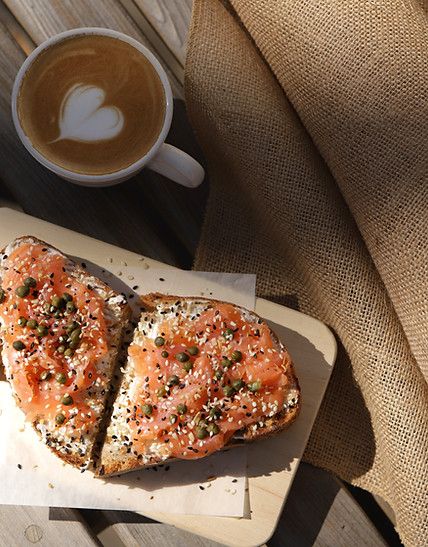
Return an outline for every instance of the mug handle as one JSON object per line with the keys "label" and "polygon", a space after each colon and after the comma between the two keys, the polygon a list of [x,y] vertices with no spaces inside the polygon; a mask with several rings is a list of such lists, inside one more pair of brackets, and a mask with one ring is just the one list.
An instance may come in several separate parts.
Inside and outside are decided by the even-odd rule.
{"label": "mug handle", "polygon": [[186,187],[195,188],[201,184],[205,176],[205,172],[202,166],[192,157],[183,151],[169,144],[163,143],[154,157],[147,163],[147,167],[156,172]]}

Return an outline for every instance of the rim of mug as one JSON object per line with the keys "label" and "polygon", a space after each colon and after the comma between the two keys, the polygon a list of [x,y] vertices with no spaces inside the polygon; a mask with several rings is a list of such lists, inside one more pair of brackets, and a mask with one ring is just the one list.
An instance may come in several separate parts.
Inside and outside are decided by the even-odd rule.
{"label": "rim of mug", "polygon": [[[56,174],[75,183],[95,186],[99,184],[110,185],[121,182],[141,170],[156,154],[166,138],[172,122],[173,100],[171,87],[165,71],[156,57],[150,50],[134,38],[115,30],[98,27],[83,27],[65,31],[49,38],[32,51],[21,66],[15,78],[12,93],[12,116],[14,125],[20,139],[27,150],[39,163]],[[155,142],[147,153],[135,162],[124,168],[110,173],[95,175],[80,173],[66,169],[49,160],[35,148],[23,129],[19,119],[17,103],[22,81],[29,68],[40,53],[55,44],[78,35],[95,35],[112,37],[126,42],[142,53],[149,61],[157,72],[163,87],[165,98],[165,110],[163,126]]]}

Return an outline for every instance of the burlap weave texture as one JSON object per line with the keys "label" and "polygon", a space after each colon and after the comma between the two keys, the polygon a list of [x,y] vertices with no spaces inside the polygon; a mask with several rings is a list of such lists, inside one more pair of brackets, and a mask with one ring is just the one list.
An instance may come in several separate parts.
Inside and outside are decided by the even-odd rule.
{"label": "burlap weave texture", "polygon": [[335,370],[305,454],[306,460],[335,472],[343,478],[382,495],[395,510],[401,539],[408,545],[428,545],[428,328],[428,24],[422,3],[390,0],[325,0],[321,2],[310,0],[233,0],[230,4],[214,0],[195,0],[186,67],[186,93],[190,117],[207,158],[211,189],[203,232],[195,265],[198,269],[257,272],[258,294],[320,318],[334,330],[341,344]]}

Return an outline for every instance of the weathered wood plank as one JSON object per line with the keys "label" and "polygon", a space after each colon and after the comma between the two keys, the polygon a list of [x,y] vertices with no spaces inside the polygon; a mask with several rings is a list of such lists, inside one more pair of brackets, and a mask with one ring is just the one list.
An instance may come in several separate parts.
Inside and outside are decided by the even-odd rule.
{"label": "weathered wood plank", "polygon": [[50,520],[50,508],[44,507],[2,506],[0,508],[0,546],[21,546],[35,544],[41,547],[65,546],[93,547],[100,544],[94,533],[87,528],[78,511],[67,509],[55,509],[57,518],[62,520]]}
{"label": "weathered wood plank", "polygon": [[314,545],[318,547],[347,547],[353,545],[359,546],[382,547],[387,545],[371,522],[340,481],[330,474],[307,464],[301,463],[297,473],[283,512],[275,533],[268,543],[269,547],[308,547]]}
{"label": "weathered wood plank", "polygon": [[186,48],[186,43],[192,8],[192,0],[133,0],[137,5],[167,46],[184,67]]}
{"label": "weathered wood plank", "polygon": [[[37,45],[49,37],[65,30],[80,27],[96,26],[109,28],[123,32],[137,39],[149,48],[154,49],[120,3],[115,0],[66,0],[39,0],[35,2],[29,2],[25,0],[3,0],[9,9]],[[182,86],[168,67],[164,65],[169,77],[174,96],[182,98],[183,94]]]}

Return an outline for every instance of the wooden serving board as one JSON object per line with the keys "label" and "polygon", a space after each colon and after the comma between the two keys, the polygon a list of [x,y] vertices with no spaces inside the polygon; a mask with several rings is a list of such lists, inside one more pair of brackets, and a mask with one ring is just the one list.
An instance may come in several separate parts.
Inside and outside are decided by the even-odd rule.
{"label": "wooden serving board", "polygon": [[[168,523],[227,545],[251,546],[264,544],[273,533],[289,491],[330,377],[336,355],[336,343],[332,333],[326,326],[317,320],[301,313],[262,299],[256,299],[256,312],[270,323],[290,352],[302,390],[302,409],[298,419],[289,430],[270,439],[250,445],[248,451],[248,482],[250,505],[248,517],[239,519],[231,518],[154,513],[148,510],[143,515],[162,522]],[[18,236],[33,235],[57,247],[69,255],[81,257],[106,269],[111,269],[111,261],[141,270],[141,280],[147,268],[168,269],[172,267],[145,257],[143,261],[139,255],[6,208],[0,208],[0,248]],[[139,283],[135,277],[129,284]]]}

